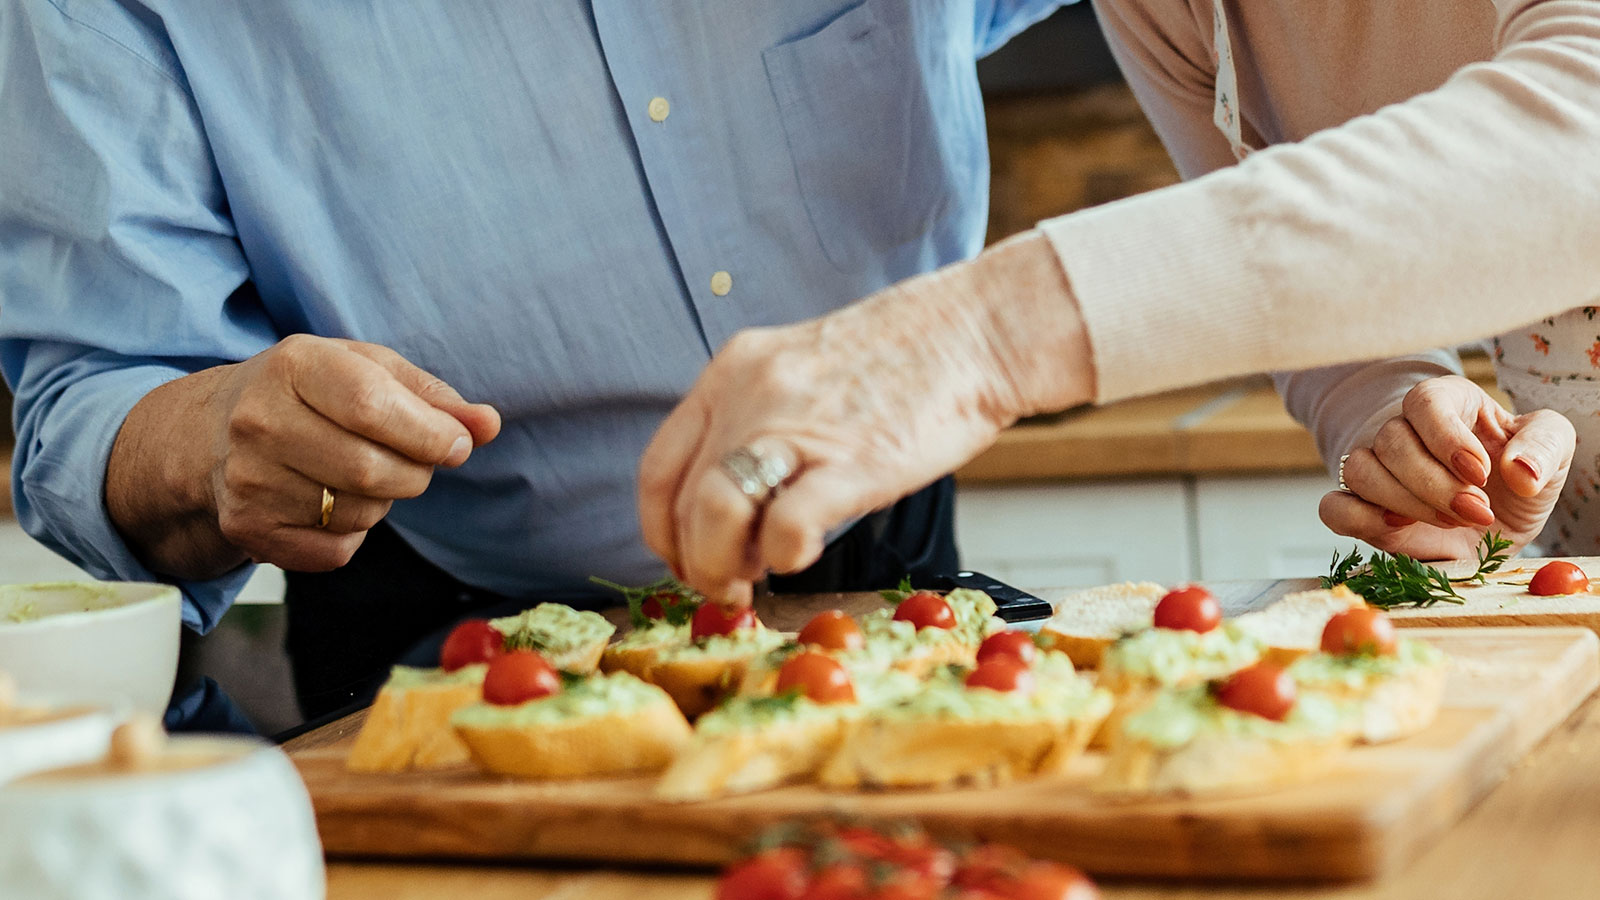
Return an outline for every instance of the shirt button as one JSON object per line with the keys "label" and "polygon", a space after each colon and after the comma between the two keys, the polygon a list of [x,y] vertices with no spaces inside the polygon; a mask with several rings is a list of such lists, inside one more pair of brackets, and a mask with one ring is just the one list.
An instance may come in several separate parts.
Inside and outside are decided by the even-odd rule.
{"label": "shirt button", "polygon": [[717,271],[712,276],[710,280],[710,287],[713,294],[717,296],[725,296],[731,291],[732,283],[732,279],[730,273],[726,271]]}
{"label": "shirt button", "polygon": [[654,122],[662,122],[668,117],[670,110],[670,103],[663,97],[658,96],[650,100],[647,109],[649,117]]}

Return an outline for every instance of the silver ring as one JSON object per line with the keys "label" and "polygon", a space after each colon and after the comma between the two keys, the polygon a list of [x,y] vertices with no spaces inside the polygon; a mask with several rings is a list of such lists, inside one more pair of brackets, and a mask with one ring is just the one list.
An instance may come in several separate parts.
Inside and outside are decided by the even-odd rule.
{"label": "silver ring", "polygon": [[758,504],[766,502],[791,474],[790,465],[781,458],[765,454],[749,446],[741,446],[728,454],[720,461],[720,466],[742,493],[753,502]]}
{"label": "silver ring", "polygon": [[1344,471],[1346,462],[1351,454],[1344,454],[1339,457],[1337,479],[1338,477],[1338,490],[1347,493],[1353,493],[1346,484]]}

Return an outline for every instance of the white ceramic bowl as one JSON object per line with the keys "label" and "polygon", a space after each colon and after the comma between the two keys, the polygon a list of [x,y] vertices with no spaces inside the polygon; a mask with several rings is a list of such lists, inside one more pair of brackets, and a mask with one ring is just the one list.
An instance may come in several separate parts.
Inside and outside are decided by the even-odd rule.
{"label": "white ceramic bowl", "polygon": [[296,770],[281,750],[250,738],[177,736],[170,741],[169,750],[216,754],[211,763],[167,771],[84,775],[48,773],[14,782],[0,790],[0,890],[4,896],[42,900],[315,900],[325,894],[324,866],[310,801]]}
{"label": "white ceramic bowl", "polygon": [[138,583],[67,582],[25,585],[0,585],[0,670],[9,673],[22,691],[106,706],[125,699],[137,710],[162,715],[172,691],[178,660],[181,594],[170,585]]}

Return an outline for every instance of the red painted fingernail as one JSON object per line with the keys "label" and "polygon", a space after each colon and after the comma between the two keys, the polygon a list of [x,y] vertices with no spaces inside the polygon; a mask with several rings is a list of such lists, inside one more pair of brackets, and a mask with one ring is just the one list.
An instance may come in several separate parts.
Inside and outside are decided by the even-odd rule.
{"label": "red painted fingernail", "polygon": [[1382,517],[1386,525],[1397,528],[1408,526],[1415,523],[1416,520],[1393,512],[1385,510]]}
{"label": "red painted fingernail", "polygon": [[1456,495],[1451,502],[1451,509],[1459,516],[1467,522],[1483,526],[1492,525],[1495,520],[1494,513],[1487,503],[1476,495],[1465,491]]}
{"label": "red painted fingernail", "polygon": [[1523,458],[1519,457],[1513,460],[1514,464],[1520,466],[1530,479],[1537,481],[1540,477],[1538,469],[1530,462]]}
{"label": "red painted fingernail", "polygon": [[1464,449],[1459,449],[1452,456],[1452,464],[1458,475],[1465,481],[1473,485],[1482,486],[1487,482],[1487,472],[1481,461],[1475,455]]}

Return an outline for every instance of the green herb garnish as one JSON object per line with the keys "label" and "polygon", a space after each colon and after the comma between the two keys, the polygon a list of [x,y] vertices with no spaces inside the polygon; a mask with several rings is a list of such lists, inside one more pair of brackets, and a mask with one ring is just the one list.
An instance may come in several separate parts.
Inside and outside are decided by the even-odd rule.
{"label": "green herb garnish", "polygon": [[1483,583],[1486,576],[1497,570],[1507,560],[1512,542],[1503,538],[1499,531],[1484,535],[1477,553],[1478,568],[1471,576],[1452,580],[1440,569],[1426,565],[1404,554],[1375,553],[1367,560],[1355,547],[1342,559],[1335,551],[1328,575],[1320,579],[1320,586],[1326,589],[1342,584],[1361,596],[1369,604],[1378,608],[1413,607],[1428,607],[1440,602],[1461,604],[1465,602],[1453,588],[1456,583]]}
{"label": "green herb garnish", "polygon": [[890,604],[897,605],[915,592],[909,575],[904,575],[895,589],[879,590],[880,597]]}
{"label": "green herb garnish", "polygon": [[680,626],[688,624],[704,598],[690,588],[670,576],[641,587],[629,587],[591,575],[588,581],[620,592],[626,601],[633,627],[642,628],[655,619],[643,612],[643,602],[655,596],[663,611],[662,620],[671,625]]}

